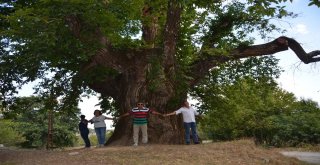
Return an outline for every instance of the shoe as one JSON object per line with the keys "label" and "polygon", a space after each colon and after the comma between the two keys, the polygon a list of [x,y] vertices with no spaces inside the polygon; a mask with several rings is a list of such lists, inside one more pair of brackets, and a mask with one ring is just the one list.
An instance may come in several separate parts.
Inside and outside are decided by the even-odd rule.
{"label": "shoe", "polygon": [[200,144],[200,142],[196,142],[193,144]]}
{"label": "shoe", "polygon": [[135,147],[139,145],[136,143],[133,144],[134,148]]}

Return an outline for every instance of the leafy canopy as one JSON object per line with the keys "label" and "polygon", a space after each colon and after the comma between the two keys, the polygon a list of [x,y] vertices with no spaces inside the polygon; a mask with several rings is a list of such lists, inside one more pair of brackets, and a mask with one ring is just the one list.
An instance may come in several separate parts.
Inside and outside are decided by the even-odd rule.
{"label": "leafy canopy", "polygon": [[[29,82],[37,80],[36,93],[47,96],[51,95],[63,97],[66,104],[75,105],[80,95],[85,92],[90,93],[88,83],[96,80],[96,76],[90,74],[98,73],[108,76],[118,74],[111,68],[105,68],[89,74],[86,79],[80,78],[81,67],[103,46],[97,39],[97,33],[105,35],[112,44],[114,49],[124,50],[128,48],[142,49],[148,46],[140,36],[143,26],[152,24],[152,17],[146,17],[142,14],[142,10],[146,5],[152,7],[151,15],[158,18],[158,26],[160,33],[156,38],[156,47],[162,47],[166,20],[172,18],[166,18],[167,6],[169,2],[164,0],[109,0],[71,0],[67,1],[53,0],[3,0],[0,5],[0,42],[1,46],[0,53],[0,91],[6,101],[23,85]],[[176,57],[182,71],[177,73],[179,77],[184,77],[187,71],[183,70],[194,61],[205,56],[210,56],[218,54],[225,54],[233,48],[252,43],[253,39],[248,36],[257,29],[264,38],[270,31],[277,30],[276,26],[269,21],[273,19],[278,19],[295,15],[287,11],[282,3],[288,0],[249,0],[245,2],[235,0],[231,1],[220,1],[214,0],[198,1],[192,0],[188,1],[182,0],[176,4],[183,8],[181,19]],[[319,5],[319,1],[311,0],[310,5]],[[199,56],[199,45],[203,46],[203,53]],[[78,19],[82,24],[76,23]],[[213,51],[211,47],[218,48]]]}

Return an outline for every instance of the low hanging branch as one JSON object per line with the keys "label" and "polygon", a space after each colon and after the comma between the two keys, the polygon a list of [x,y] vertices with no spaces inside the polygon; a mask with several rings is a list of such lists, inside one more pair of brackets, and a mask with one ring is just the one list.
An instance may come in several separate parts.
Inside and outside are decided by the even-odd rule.
{"label": "low hanging branch", "polygon": [[290,49],[293,50],[300,60],[306,64],[320,61],[320,50],[316,50],[309,53],[306,53],[299,43],[294,39],[283,36],[278,38],[273,41],[264,44],[238,48],[232,51],[229,56],[222,55],[220,56],[210,56],[207,58],[201,59],[195,62],[191,67],[191,75],[194,79],[190,82],[191,86],[195,84],[206,75],[209,70],[219,64],[230,60],[244,58],[249,57],[253,57],[272,54]]}

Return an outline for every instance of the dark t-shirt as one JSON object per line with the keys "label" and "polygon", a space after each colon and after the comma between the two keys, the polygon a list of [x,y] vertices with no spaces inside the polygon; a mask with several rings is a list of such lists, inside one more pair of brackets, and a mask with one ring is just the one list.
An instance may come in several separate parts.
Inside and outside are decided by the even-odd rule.
{"label": "dark t-shirt", "polygon": [[80,133],[85,133],[89,132],[88,127],[87,129],[88,121],[86,120],[81,120],[79,124],[79,129]]}

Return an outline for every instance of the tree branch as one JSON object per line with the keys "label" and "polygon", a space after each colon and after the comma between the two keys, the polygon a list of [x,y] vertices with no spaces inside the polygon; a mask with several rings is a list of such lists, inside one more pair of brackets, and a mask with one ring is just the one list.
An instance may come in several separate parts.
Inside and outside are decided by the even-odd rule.
{"label": "tree branch", "polygon": [[306,53],[299,43],[295,40],[291,38],[285,37],[281,37],[285,39],[286,39],[291,50],[293,50],[300,60],[306,64],[313,63],[311,62],[316,62],[320,61],[320,57],[315,57],[320,55],[320,50],[310,51],[312,52]]}
{"label": "tree branch", "polygon": [[194,85],[206,75],[210,69],[216,66],[221,63],[231,60],[249,57],[253,57],[265,55],[268,55],[287,50],[289,48],[293,50],[300,60],[306,64],[314,62],[320,61],[320,57],[316,57],[320,55],[320,50],[313,51],[309,53],[306,53],[299,43],[293,39],[288,37],[282,36],[268,43],[263,44],[244,47],[240,47],[230,52],[230,55],[226,56],[224,55],[206,56],[206,58],[202,58],[194,62],[191,66],[190,75],[194,78],[190,82],[191,85]]}
{"label": "tree branch", "polygon": [[158,34],[159,25],[158,24],[158,16],[154,15],[152,15],[152,7],[147,4],[146,3],[144,7],[142,10],[143,21],[142,26],[142,37],[143,39],[150,48],[151,48],[155,47],[155,43],[156,37]]}
{"label": "tree branch", "polygon": [[[111,42],[107,38],[101,31],[99,27],[96,27],[96,30],[85,36],[81,34],[82,26],[88,26],[84,23],[82,23],[80,19],[76,16],[71,16],[66,17],[66,21],[69,26],[71,33],[82,42],[86,42],[90,41],[99,44],[99,48],[92,55],[88,57],[88,61],[83,63],[80,67],[79,73],[80,79],[84,81],[90,88],[99,93],[104,93],[102,94],[108,95],[116,99],[123,90],[127,90],[123,86],[128,83],[129,79],[134,79],[144,74],[140,72],[147,66],[147,65],[154,56],[158,56],[163,54],[163,48],[154,48],[153,46],[145,48],[137,49],[128,48],[128,49],[123,48],[121,49],[114,48]],[[144,28],[144,38],[149,44],[153,42],[155,35],[149,33],[156,33],[157,28],[152,26],[157,26],[153,21],[150,26],[148,23]],[[150,13],[144,13],[149,16]],[[102,74],[98,75],[100,71]],[[152,15],[149,17],[153,17]]]}

